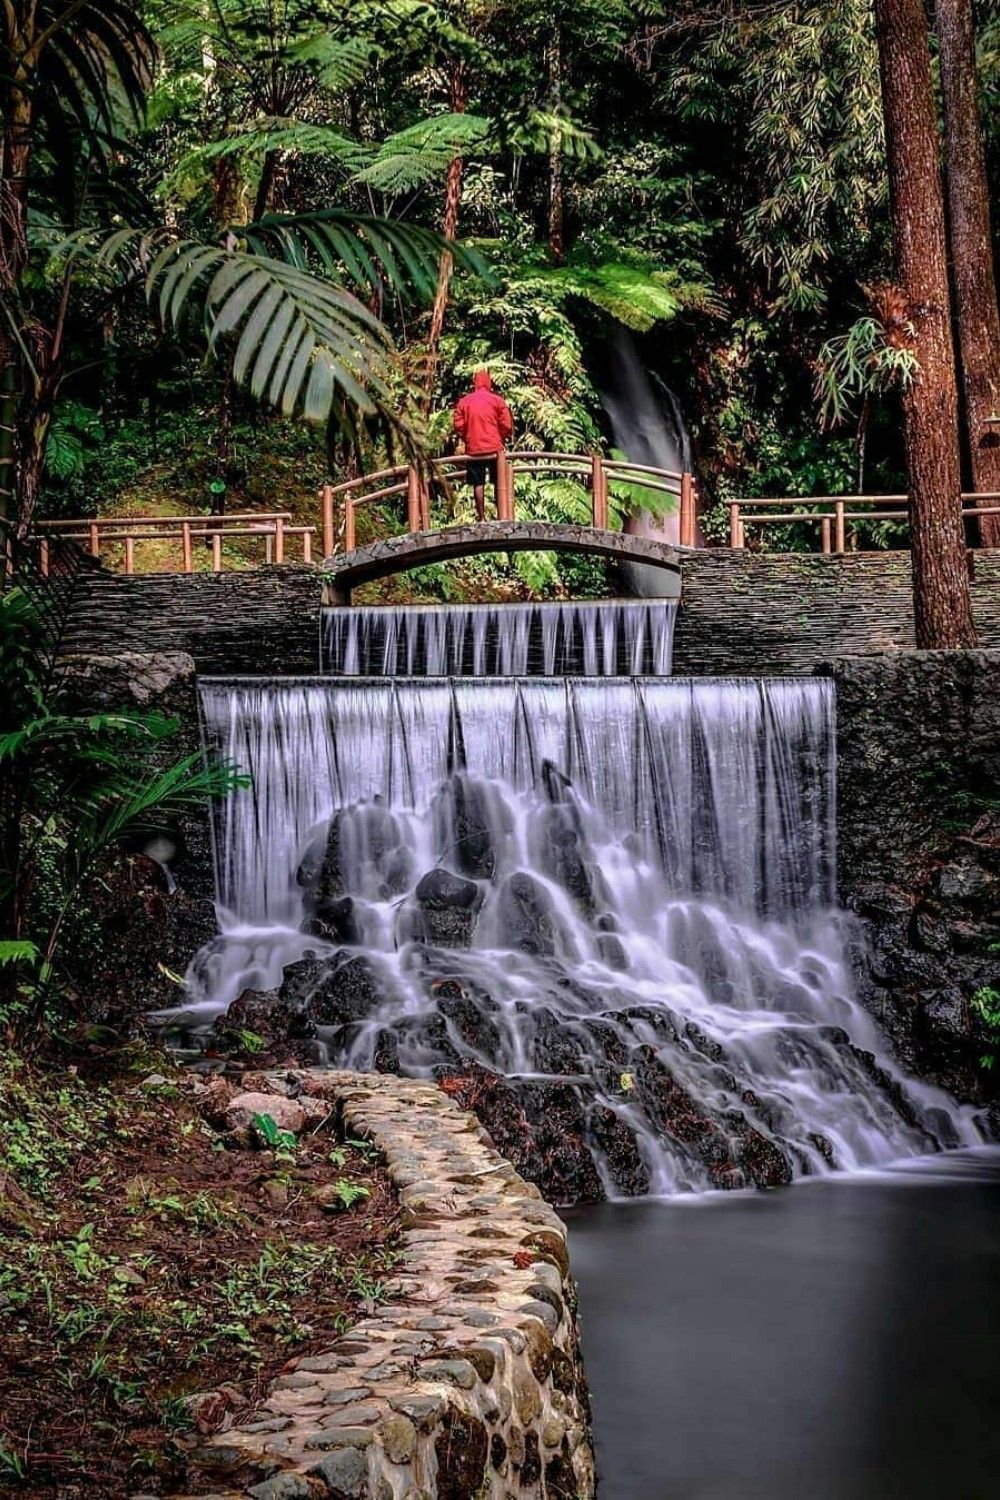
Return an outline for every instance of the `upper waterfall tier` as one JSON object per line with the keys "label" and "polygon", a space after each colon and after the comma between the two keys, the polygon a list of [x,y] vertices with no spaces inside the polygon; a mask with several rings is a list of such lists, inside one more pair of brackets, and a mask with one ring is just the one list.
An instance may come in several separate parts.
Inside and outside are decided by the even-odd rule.
{"label": "upper waterfall tier", "polygon": [[708,681],[616,679],[416,681],[204,681],[201,693],[205,732],[218,751],[251,772],[252,789],[232,795],[221,809],[217,841],[219,896],[224,908],[243,923],[297,920],[302,898],[293,876],[304,842],[314,827],[340,808],[380,798],[389,809],[425,811],[444,781],[458,771],[501,784],[517,795],[545,789],[545,777],[556,773],[573,785],[575,795],[619,838],[630,837],[635,854],[655,861],[670,894],[706,893],[749,911],[782,916],[833,902],[833,701],[831,685],[819,680]]}
{"label": "upper waterfall tier", "polygon": [[670,674],[676,605],[665,601],[613,600],[572,603],[523,603],[438,606],[426,605],[353,607],[324,610],[321,621],[320,670],[334,675],[519,677],[530,675],[555,676],[662,676]]}

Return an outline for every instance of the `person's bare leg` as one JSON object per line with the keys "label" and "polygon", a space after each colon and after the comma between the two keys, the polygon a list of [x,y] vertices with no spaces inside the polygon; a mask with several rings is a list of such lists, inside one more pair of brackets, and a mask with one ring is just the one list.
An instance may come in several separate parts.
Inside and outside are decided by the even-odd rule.
{"label": "person's bare leg", "polygon": [[474,486],[473,493],[477,519],[478,522],[485,522],[486,517],[485,506],[485,485],[482,484]]}

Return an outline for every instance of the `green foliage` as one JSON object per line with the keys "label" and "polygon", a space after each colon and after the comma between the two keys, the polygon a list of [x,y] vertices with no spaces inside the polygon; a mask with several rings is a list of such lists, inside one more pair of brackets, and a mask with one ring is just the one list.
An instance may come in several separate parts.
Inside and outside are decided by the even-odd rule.
{"label": "green foliage", "polygon": [[296,1139],[294,1133],[280,1129],[271,1114],[255,1114],[252,1118],[252,1126],[261,1138],[266,1146],[281,1154],[282,1152],[294,1154]]}
{"label": "green foliage", "polygon": [[442,178],[453,158],[476,153],[490,139],[491,122],[477,115],[453,113],[424,119],[390,136],[379,146],[368,163],[354,173],[354,181],[383,193],[396,194],[427,186]]}
{"label": "green foliage", "polygon": [[5,726],[0,731],[0,770],[9,800],[11,828],[0,865],[0,899],[8,928],[3,933],[5,967],[21,979],[0,1009],[0,1019],[21,1026],[37,1020],[68,975],[60,956],[64,928],[80,894],[111,852],[172,828],[192,810],[246,782],[231,765],[206,761],[200,750],[174,759],[163,748],[179,728],[176,722],[157,712],[68,714],[49,702],[38,652],[38,623],[33,604],[16,588],[0,596],[0,662],[16,666],[19,691],[11,695]]}
{"label": "green foliage", "polygon": [[971,1008],[984,1024],[991,1046],[990,1050],[980,1058],[980,1065],[989,1071],[995,1066],[997,1054],[994,1048],[1000,1049],[1000,991],[990,986],[983,986],[974,993],[970,1001]]}
{"label": "green foliage", "polygon": [[820,419],[826,425],[833,425],[844,419],[853,400],[883,393],[895,386],[906,388],[915,380],[918,366],[912,350],[887,341],[884,326],[872,316],[859,319],[845,334],[828,341],[819,352],[816,395],[821,404]]}

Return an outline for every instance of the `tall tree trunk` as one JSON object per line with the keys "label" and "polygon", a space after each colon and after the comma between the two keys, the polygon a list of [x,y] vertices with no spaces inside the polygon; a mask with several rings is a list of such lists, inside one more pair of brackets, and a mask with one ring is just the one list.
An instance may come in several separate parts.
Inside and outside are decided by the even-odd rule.
{"label": "tall tree trunk", "polygon": [[[9,317],[19,317],[20,284],[28,259],[27,222],[27,200],[34,117],[30,76],[21,62],[8,61],[12,76],[5,102],[2,160],[0,167],[0,293],[6,301]],[[0,330],[0,519],[12,520],[19,510],[17,477],[18,433],[25,374],[21,350],[5,318]]]}
{"label": "tall tree trunk", "polygon": [[[440,341],[448,304],[454,261],[451,251],[445,250],[440,257],[437,287],[433,305],[428,340],[424,411],[428,413],[432,404],[439,356]],[[453,240],[457,237],[464,171],[464,157],[456,156],[449,164],[446,182],[445,201],[442,229],[446,239]],[[449,82],[449,102],[452,113],[464,113],[467,107],[467,89],[464,64],[458,63],[453,66]]]}
{"label": "tall tree trunk", "polygon": [[564,214],[563,155],[562,132],[559,123],[562,107],[562,57],[558,22],[548,48],[549,105],[554,121],[549,137],[548,153],[549,165],[548,243],[551,251],[556,260],[562,260],[565,250]]}
{"label": "tall tree trunk", "polygon": [[[946,131],[946,157],[953,283],[955,291],[968,449],[973,487],[977,492],[1000,493],[1000,427],[987,422],[1000,406],[1000,315],[994,270],[989,195],[980,113],[972,0],[937,0],[936,16]],[[986,516],[979,521],[980,538],[985,546],[1000,547],[1000,517]]]}
{"label": "tall tree trunk", "polygon": [[957,391],[951,329],[944,208],[927,24],[923,0],[875,0],[892,211],[894,252],[903,305],[904,333],[919,368],[903,397],[907,459],[916,641],[920,648],[967,647],[975,644],[961,505]]}

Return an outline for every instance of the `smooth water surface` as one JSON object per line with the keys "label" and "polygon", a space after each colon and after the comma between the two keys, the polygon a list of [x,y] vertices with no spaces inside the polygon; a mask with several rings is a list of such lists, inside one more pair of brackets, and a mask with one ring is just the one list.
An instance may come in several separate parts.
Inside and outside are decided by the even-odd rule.
{"label": "smooth water surface", "polygon": [[647,1202],[576,1211],[570,1217],[572,1263],[580,1286],[583,1339],[594,1407],[601,1500],[951,1500],[986,1500],[1000,1493],[1000,1151],[948,1154],[897,1172],[820,1180],[760,1195],[712,1195],[682,1203]]}

